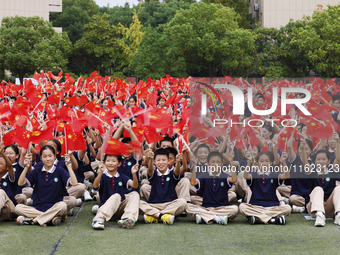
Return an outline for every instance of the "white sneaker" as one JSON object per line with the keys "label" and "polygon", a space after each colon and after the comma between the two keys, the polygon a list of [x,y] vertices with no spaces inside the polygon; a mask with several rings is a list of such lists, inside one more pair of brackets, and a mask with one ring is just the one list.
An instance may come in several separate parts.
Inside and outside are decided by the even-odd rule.
{"label": "white sneaker", "polygon": [[93,229],[102,230],[104,229],[104,222],[102,221],[94,221],[92,224]]}
{"label": "white sneaker", "polygon": [[82,199],[81,198],[77,198],[76,202],[77,200],[76,205],[78,207],[80,207],[82,204]]}
{"label": "white sneaker", "polygon": [[93,199],[90,194],[88,190],[85,190],[84,195],[83,194],[85,202],[90,201],[94,200]]}
{"label": "white sneaker", "polygon": [[228,217],[226,216],[216,216],[214,219],[214,221],[218,224],[223,225],[227,225],[228,221]]}
{"label": "white sneaker", "polygon": [[334,224],[339,225],[340,225],[340,215],[338,212],[335,217]]}
{"label": "white sneaker", "polygon": [[326,219],[324,214],[321,214],[317,213],[316,216],[315,227],[324,227],[326,224]]}
{"label": "white sneaker", "polygon": [[304,213],[305,211],[305,207],[298,206],[292,205],[292,213]]}
{"label": "white sneaker", "polygon": [[30,198],[27,198],[26,205],[31,206],[32,206],[33,202],[34,201]]}
{"label": "white sneaker", "polygon": [[202,219],[200,215],[199,217],[198,213],[195,217],[196,220],[196,224],[201,224],[202,223]]}
{"label": "white sneaker", "polygon": [[284,196],[283,201],[285,204],[289,204],[289,199],[285,197]]}
{"label": "white sneaker", "polygon": [[99,208],[99,205],[94,205],[92,208],[92,212],[95,216],[96,215]]}
{"label": "white sneaker", "polygon": [[71,208],[67,213],[68,216],[73,216],[74,214],[74,208]]}

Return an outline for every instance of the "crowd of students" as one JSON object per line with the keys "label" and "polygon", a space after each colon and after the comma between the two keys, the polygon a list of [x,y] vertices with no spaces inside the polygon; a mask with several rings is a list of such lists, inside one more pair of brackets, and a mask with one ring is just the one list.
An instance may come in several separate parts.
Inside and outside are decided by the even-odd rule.
{"label": "crowd of students", "polygon": [[[1,117],[1,138],[20,126],[32,132],[48,130],[47,122],[51,120],[53,113],[67,106],[78,115],[86,112],[86,105],[92,105],[97,109],[94,117],[100,120],[97,129],[90,125],[83,125],[80,132],[86,144],[82,149],[68,149],[57,137],[68,136],[66,129],[61,129],[60,123],[75,125],[73,121],[60,118],[51,131],[54,138],[40,141],[24,146],[13,138],[14,143],[4,145],[5,139],[0,144],[0,220],[15,220],[20,225],[58,225],[68,216],[72,216],[76,206],[80,206],[83,201],[97,200],[98,205],[93,206],[92,211],[95,215],[92,222],[93,229],[103,229],[106,221],[117,220],[120,227],[131,228],[135,225],[141,213],[145,222],[171,224],[181,215],[194,218],[197,224],[201,223],[226,225],[240,214],[246,217],[250,224],[262,223],[285,225],[288,214],[307,212],[316,217],[315,226],[325,226],[326,216],[334,218],[334,223],[340,226],[340,187],[338,183],[338,166],[340,159],[340,140],[337,131],[340,96],[330,89],[332,111],[327,113],[333,117],[332,131],[327,139],[316,139],[308,133],[309,124],[303,124],[296,107],[290,108],[291,119],[299,120],[296,128],[288,128],[275,123],[273,127],[267,124],[255,130],[252,145],[249,134],[241,133],[241,143],[234,140],[235,127],[224,128],[225,133],[216,135],[211,143],[197,137],[190,136],[188,119],[183,122],[183,114],[196,104],[184,87],[178,86],[174,98],[168,83],[163,89],[150,88],[149,95],[156,94],[155,104],[151,107],[146,98],[138,98],[139,92],[119,99],[119,91],[108,93],[89,93],[88,97],[84,91],[74,91],[72,98],[82,98],[79,102],[69,106],[66,99],[72,97],[65,92],[65,98],[58,103],[48,104],[48,99],[54,92],[46,92],[45,106],[37,111],[34,106],[28,106],[29,115],[25,124],[18,124]],[[140,122],[140,115],[144,116],[143,122],[149,122],[141,112],[146,113],[148,108],[162,110],[162,116],[170,116],[171,122],[164,133],[157,125],[156,132],[161,138],[154,140],[146,139],[146,128]],[[207,115],[200,124],[208,128],[213,117],[226,118],[232,113],[226,99],[223,104],[208,108]],[[3,96],[2,107],[9,105],[11,109],[17,103],[26,101],[25,94],[23,90],[15,96]],[[119,113],[108,121],[99,119],[102,111],[106,114],[124,108],[128,114]],[[264,108],[266,102],[264,89],[256,95],[254,104]],[[33,128],[32,122],[35,118],[39,124]],[[317,102],[322,110],[326,102]],[[282,133],[286,135],[283,141],[279,141]],[[55,111],[48,111],[53,106]],[[171,97],[171,104],[167,103]]]}

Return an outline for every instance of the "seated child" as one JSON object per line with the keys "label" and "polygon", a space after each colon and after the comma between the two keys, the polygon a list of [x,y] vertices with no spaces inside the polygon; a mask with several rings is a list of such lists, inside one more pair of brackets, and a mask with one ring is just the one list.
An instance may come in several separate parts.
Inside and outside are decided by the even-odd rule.
{"label": "seated child", "polygon": [[[238,207],[234,205],[229,205],[228,196],[228,190],[232,187],[231,183],[235,183],[237,180],[236,172],[232,172],[231,176],[223,171],[221,172],[223,165],[223,157],[220,152],[214,151],[209,154],[208,159],[208,173],[203,174],[196,180],[196,169],[193,169],[191,180],[191,184],[197,188],[197,194],[203,196],[203,201],[202,206],[192,204],[188,204],[187,211],[188,215],[195,215],[197,225],[203,221],[208,224],[215,222],[222,225],[227,225],[228,218],[232,219],[236,217],[238,213]],[[233,162],[232,158],[230,157],[228,162]]]}
{"label": "seated child", "polygon": [[[285,218],[291,211],[291,207],[288,205],[280,205],[276,192],[277,187],[280,185],[280,181],[287,179],[290,177],[289,171],[285,171],[284,174],[270,170],[270,166],[273,166],[274,156],[269,152],[260,152],[256,158],[258,165],[255,169],[251,169],[252,165],[252,158],[248,157],[248,163],[247,168],[244,173],[244,177],[247,181],[247,183],[250,187],[252,192],[249,203],[243,203],[239,205],[240,213],[248,218],[249,224],[254,224],[258,222],[284,225],[286,222]],[[288,157],[288,153],[283,152],[281,159],[281,164],[286,165],[285,161]]]}
{"label": "seated child", "polygon": [[41,160],[43,164],[42,168],[36,168],[26,176],[27,171],[31,166],[31,162],[29,159],[25,159],[25,167],[19,178],[18,183],[21,186],[26,185],[33,187],[33,192],[32,197],[33,201],[33,205],[29,206],[21,204],[18,204],[15,209],[16,214],[19,215],[16,222],[20,225],[37,224],[44,226],[50,222],[54,225],[59,225],[62,219],[66,218],[67,208],[67,204],[63,200],[65,194],[67,194],[66,186],[70,184],[74,186],[78,184],[76,177],[71,166],[71,160],[68,154],[65,155],[65,162],[67,166],[68,172],[63,168],[58,167],[54,165],[56,158],[56,154],[54,148],[49,145],[45,145],[40,149]]}
{"label": "seated child", "polygon": [[133,180],[123,174],[117,172],[118,168],[121,164],[122,158],[120,155],[111,155],[105,154],[104,159],[104,163],[100,162],[98,175],[93,184],[93,189],[99,192],[100,206],[96,215],[93,219],[92,226],[95,229],[104,229],[104,221],[108,221],[112,218],[121,218],[118,222],[118,226],[129,229],[133,227],[138,218],[139,208],[139,195],[137,192],[133,192],[128,196],[123,195],[129,187],[134,188],[138,188],[138,180],[136,174],[138,170],[138,164],[134,165],[131,169]]}
{"label": "seated child", "polygon": [[144,219],[146,223],[158,223],[158,220],[162,220],[163,224],[173,224],[175,217],[181,213],[186,209],[187,203],[185,199],[181,198],[177,198],[177,196],[175,188],[179,181],[180,177],[180,163],[181,159],[180,155],[177,155],[176,160],[176,165],[174,170],[170,170],[168,167],[169,161],[169,152],[165,149],[161,148],[153,152],[149,150],[148,179],[151,186],[151,190],[149,198],[147,202],[140,200],[140,209],[144,214]]}

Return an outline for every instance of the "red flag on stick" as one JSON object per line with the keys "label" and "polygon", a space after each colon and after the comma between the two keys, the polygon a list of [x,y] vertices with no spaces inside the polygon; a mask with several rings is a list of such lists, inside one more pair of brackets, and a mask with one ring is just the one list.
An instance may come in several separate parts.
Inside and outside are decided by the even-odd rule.
{"label": "red flag on stick", "polygon": [[130,152],[130,146],[121,142],[120,141],[113,138],[112,138],[108,140],[107,145],[104,152],[106,153],[104,154],[117,155],[128,155]]}

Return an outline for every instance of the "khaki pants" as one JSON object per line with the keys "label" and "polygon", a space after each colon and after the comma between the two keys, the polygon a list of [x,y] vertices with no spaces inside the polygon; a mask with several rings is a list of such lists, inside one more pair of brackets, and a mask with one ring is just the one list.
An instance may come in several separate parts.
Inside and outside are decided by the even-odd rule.
{"label": "khaki pants", "polygon": [[134,191],[129,193],[125,195],[125,200],[121,203],[121,196],[117,193],[111,196],[99,209],[96,215],[93,220],[94,221],[100,220],[103,221],[109,221],[111,218],[132,219],[136,221],[138,220],[139,208],[139,203],[140,197],[138,193]]}
{"label": "khaki pants", "polygon": [[84,172],[85,181],[86,180],[92,182],[94,181],[95,176],[94,172],[90,171],[86,171],[88,172]]}
{"label": "khaki pants", "polygon": [[236,217],[238,213],[238,207],[235,205],[227,206],[215,207],[211,207],[207,208],[200,206],[192,204],[188,204],[186,211],[190,216],[194,216],[198,214],[200,216],[201,216],[202,220],[208,224],[211,224],[216,216],[227,216],[232,219]]}
{"label": "khaki pants", "polygon": [[32,197],[33,192],[33,188],[29,187],[24,187],[21,194],[17,194],[15,197],[16,200],[18,204],[26,204],[27,199]]}
{"label": "khaki pants", "polygon": [[41,225],[45,224],[51,221],[54,217],[59,216],[65,219],[67,211],[67,206],[65,202],[59,202],[57,203],[56,203],[49,209],[45,212],[40,211],[31,206],[24,205],[22,204],[18,204],[15,209],[15,214],[20,215],[34,219]]}
{"label": "khaki pants", "polygon": [[145,214],[158,218],[160,214],[169,214],[177,216],[178,215],[184,211],[185,211],[187,206],[187,202],[182,198],[180,198],[173,201],[164,203],[156,203],[154,204],[145,202],[145,201],[140,200],[139,207],[141,211]]}
{"label": "khaki pants", "polygon": [[13,214],[15,211],[15,206],[8,196],[4,190],[0,189],[0,220],[12,220],[13,216]]}
{"label": "khaki pants", "polygon": [[63,199],[64,203],[65,202],[67,206],[67,211],[68,211],[73,208],[76,207],[77,199],[75,197],[71,196],[65,196]]}
{"label": "khaki pants", "polygon": [[[245,196],[245,202],[248,203],[251,197],[252,192],[249,186],[248,186],[246,181],[243,176],[244,174],[244,172],[241,172],[238,174],[237,181],[235,184],[235,190],[236,194],[240,196],[241,197]],[[228,198],[229,200],[229,195]]]}
{"label": "khaki pants", "polygon": [[323,212],[326,216],[333,217],[336,213],[340,211],[340,186],[336,186],[330,196],[325,202],[324,199],[324,190],[320,187],[319,186],[314,188],[310,195],[310,201],[307,205],[307,212],[313,215],[318,211],[319,211]]}
{"label": "khaki pants", "polygon": [[[178,198],[182,198],[189,202],[191,201],[190,194],[190,187],[191,185],[189,179],[185,178],[182,178],[178,183],[175,188],[176,192]],[[142,185],[140,189],[140,195],[147,200],[148,200],[150,195],[151,189],[151,185],[146,183]]]}
{"label": "khaki pants", "polygon": [[76,198],[82,198],[86,189],[86,185],[82,183],[78,183],[78,185],[69,187],[68,189],[67,187],[67,190],[70,196],[72,196]]}
{"label": "khaki pants", "polygon": [[[284,185],[280,185],[277,189],[277,190],[282,197],[289,198],[291,194],[291,188],[290,184],[289,186]],[[279,195],[278,197],[281,202]]]}
{"label": "khaki pants", "polygon": [[270,207],[266,207],[248,204],[246,203],[242,203],[239,207],[240,213],[245,216],[254,216],[261,222],[266,224],[271,218],[281,216],[285,216],[289,215],[291,211],[291,207],[288,205],[283,205]]}
{"label": "khaki pants", "polygon": [[305,205],[305,198],[301,196],[297,195],[293,194],[295,195],[291,195],[289,198],[290,205],[291,204],[297,206],[304,207]]}

